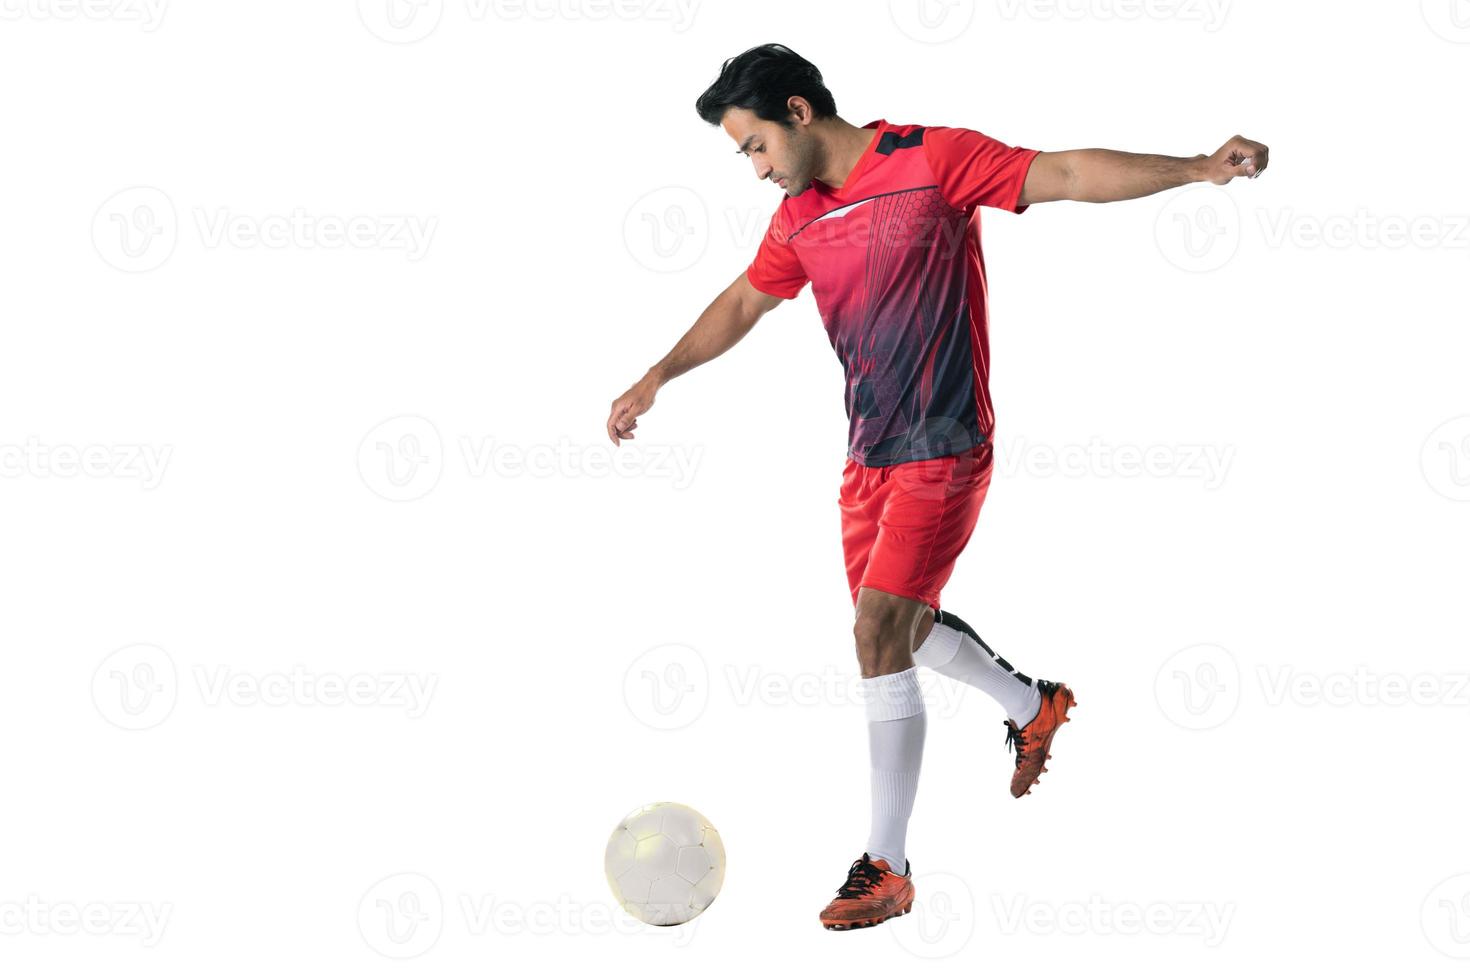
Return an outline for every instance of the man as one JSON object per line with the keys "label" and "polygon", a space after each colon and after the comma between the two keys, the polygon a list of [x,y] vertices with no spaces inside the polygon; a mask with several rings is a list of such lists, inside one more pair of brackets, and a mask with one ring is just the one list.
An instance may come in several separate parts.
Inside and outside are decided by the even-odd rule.
{"label": "man", "polygon": [[962,619],[939,609],[939,595],[974,528],[993,470],[994,414],[989,396],[987,291],[980,239],[980,206],[1022,213],[1032,204],[1060,200],[1102,202],[1130,200],[1203,179],[1219,184],[1266,170],[1267,147],[1236,135],[1213,154],[1182,158],[1091,149],[1047,153],[1007,145],[975,130],[873,121],[860,128],[842,120],[817,68],[782,45],[768,43],[729,60],[695,105],[702,119],[724,129],[761,178],[785,190],[751,265],[713,301],[666,357],[612,404],[606,431],[615,445],[630,438],[661,385],[730,349],[766,313],[810,282],[832,346],[845,366],[849,445],[839,498],[847,575],[855,607],[854,635],[868,722],[872,811],[869,844],[819,918],[831,930],[870,926],[910,910],[914,893],[904,840],[915,797],[926,724],[916,665],[923,665],[987,692],[1006,710],[1006,744],[1016,751],[1010,794],[1026,796],[1045,769],[1052,740],[1076,699],[1065,684],[1027,677],[994,653]]}

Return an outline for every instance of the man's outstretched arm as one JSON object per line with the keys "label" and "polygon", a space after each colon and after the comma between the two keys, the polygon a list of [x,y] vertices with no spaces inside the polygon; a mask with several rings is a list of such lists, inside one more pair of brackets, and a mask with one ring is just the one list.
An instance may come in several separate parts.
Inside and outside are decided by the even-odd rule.
{"label": "man's outstretched arm", "polygon": [[1236,135],[1213,154],[1182,157],[1141,154],[1102,149],[1082,149],[1038,154],[1032,162],[1025,181],[1019,203],[1023,205],[1062,200],[1102,203],[1139,198],[1189,183],[1206,180],[1222,185],[1237,177],[1257,177],[1267,168],[1269,149],[1264,145]]}
{"label": "man's outstretched arm", "polygon": [[723,354],[747,335],[759,319],[782,302],[782,298],[758,291],[743,273],[715,298],[668,354],[645,373],[642,379],[613,401],[606,425],[608,437],[617,446],[624,439],[633,439],[638,417],[651,408],[658,390],[667,382]]}

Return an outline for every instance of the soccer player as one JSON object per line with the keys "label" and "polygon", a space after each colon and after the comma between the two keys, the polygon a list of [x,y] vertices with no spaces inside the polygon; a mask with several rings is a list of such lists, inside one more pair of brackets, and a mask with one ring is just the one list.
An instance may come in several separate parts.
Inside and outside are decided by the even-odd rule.
{"label": "soccer player", "polygon": [[785,191],[750,266],[708,306],[670,352],[612,404],[606,431],[615,445],[630,438],[661,385],[731,349],[768,312],[810,282],[825,329],[845,371],[849,443],[839,496],[847,577],[855,606],[854,634],[869,734],[871,826],[867,847],[819,918],[830,930],[870,926],[910,910],[915,893],[904,841],[916,794],[927,721],[916,669],[921,665],[983,690],[1005,710],[1006,743],[1016,754],[1009,790],[1014,798],[1028,794],[1046,768],[1051,742],[1076,700],[1066,684],[1028,677],[999,656],[957,615],[940,609],[940,593],[976,524],[993,470],[994,414],[989,394],[987,290],[980,236],[980,206],[1022,213],[1032,204],[1060,200],[1107,202],[1138,198],[1199,180],[1223,185],[1238,176],[1257,177],[1267,168],[1268,147],[1236,135],[1211,155],[1174,157],[1092,149],[1045,152],[1005,144],[973,129],[872,121],[859,128],[842,119],[817,67],[782,45],[766,43],[730,59],[695,105],[701,118],[724,129],[761,178]]}

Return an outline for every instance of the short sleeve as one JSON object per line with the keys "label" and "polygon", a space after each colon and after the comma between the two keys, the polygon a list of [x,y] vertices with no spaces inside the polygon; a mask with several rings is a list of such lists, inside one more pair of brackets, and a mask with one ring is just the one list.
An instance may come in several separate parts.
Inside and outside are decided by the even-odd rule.
{"label": "short sleeve", "polygon": [[756,289],[764,293],[786,299],[794,298],[808,280],[793,246],[789,243],[781,207],[778,206],[758,247],[757,254],[746,271],[747,278]]}
{"label": "short sleeve", "polygon": [[1041,151],[1007,145],[975,130],[952,127],[927,127],[924,132],[923,144],[931,169],[937,178],[941,195],[954,207],[967,212],[975,206],[986,206],[1023,214],[1028,206],[1018,205],[1031,162]]}

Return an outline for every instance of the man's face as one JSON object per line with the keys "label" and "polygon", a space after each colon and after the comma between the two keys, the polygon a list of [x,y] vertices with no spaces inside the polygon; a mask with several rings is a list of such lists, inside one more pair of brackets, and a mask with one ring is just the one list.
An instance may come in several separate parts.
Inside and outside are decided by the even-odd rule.
{"label": "man's face", "polygon": [[722,118],[722,126],[735,142],[739,152],[751,159],[757,178],[779,184],[788,196],[796,196],[808,187],[816,171],[816,141],[799,121],[789,130],[776,122],[761,119],[751,110],[731,107]]}

